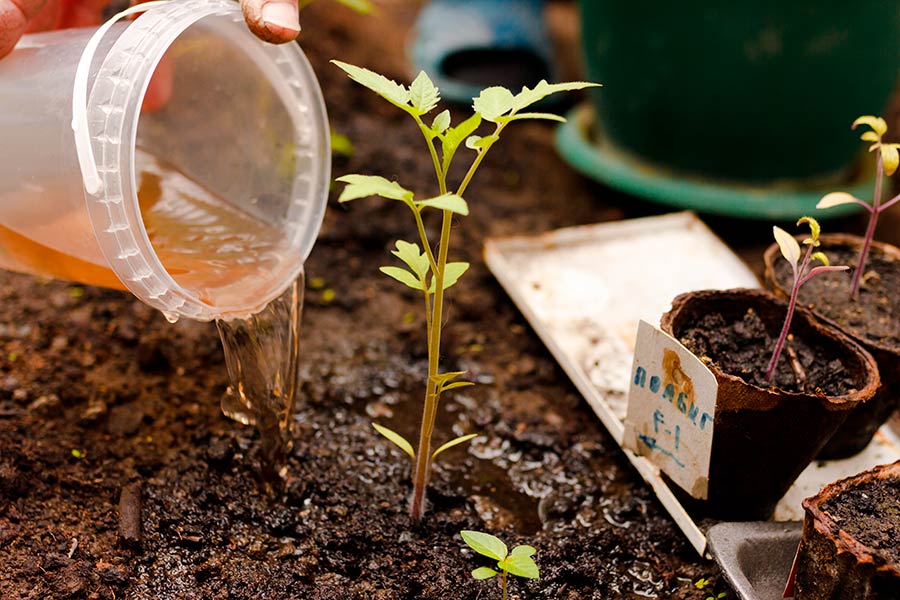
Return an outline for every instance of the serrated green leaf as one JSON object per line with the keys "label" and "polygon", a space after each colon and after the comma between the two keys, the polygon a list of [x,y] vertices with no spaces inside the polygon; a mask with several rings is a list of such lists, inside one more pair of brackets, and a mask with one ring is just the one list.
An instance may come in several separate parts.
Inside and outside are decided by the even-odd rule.
{"label": "serrated green leaf", "polygon": [[451,121],[451,116],[449,110],[445,110],[437,114],[432,123],[431,129],[438,134],[442,134],[449,128]]}
{"label": "serrated green leaf", "polygon": [[416,110],[419,115],[426,114],[436,107],[440,99],[439,91],[425,71],[421,71],[409,86],[409,98],[412,105]]}
{"label": "serrated green leaf", "polygon": [[393,266],[382,266],[379,270],[388,276],[404,284],[413,289],[424,291],[424,285],[414,274],[402,268]]}
{"label": "serrated green leaf", "polygon": [[396,243],[396,250],[390,251],[411,268],[409,269],[423,281],[430,267],[427,255],[419,249],[418,244],[406,242],[400,239]]}
{"label": "serrated green leaf", "polygon": [[337,60],[330,61],[348,74],[352,80],[364,86],[395,105],[409,112],[410,92],[406,87],[370,70]]}
{"label": "serrated green leaf", "polygon": [[[469,267],[469,262],[450,262],[445,265],[443,284],[443,289],[445,290],[453,286],[465,272]],[[436,282],[433,276],[431,282],[429,289],[429,293],[435,293],[436,287]]]}
{"label": "serrated green leaf", "polygon": [[795,271],[800,258],[801,252],[800,246],[796,239],[788,233],[779,227],[773,225],[773,234],[783,256],[792,266]]}
{"label": "serrated green leaf", "polygon": [[845,192],[833,192],[826,195],[817,203],[816,208],[819,209],[827,209],[836,206],[846,204],[862,204],[862,201],[850,194]]}
{"label": "serrated green leaf", "polygon": [[445,194],[437,197],[415,202],[416,206],[421,207],[429,207],[448,211],[465,216],[469,214],[468,206],[466,202],[461,196],[454,194]]}
{"label": "serrated green leaf", "polygon": [[376,431],[387,439],[408,455],[411,459],[415,460],[415,453],[412,446],[404,437],[390,429],[382,426],[376,423],[372,423],[373,427]]}
{"label": "serrated green leaf", "polygon": [[482,122],[482,118],[480,114],[476,113],[457,126],[448,129],[442,140],[442,158],[443,170],[446,172],[455,153],[460,145],[471,135],[475,132]]}
{"label": "serrated green leaf", "polygon": [[479,580],[483,580],[488,579],[494,577],[498,575],[498,573],[492,569],[488,567],[480,567],[474,570],[473,570],[471,574],[474,579]]}
{"label": "serrated green leaf", "polygon": [[536,549],[529,545],[519,545],[514,548],[510,553],[511,556],[524,556],[528,557],[532,556],[536,553]]}
{"label": "serrated green leaf", "polygon": [[900,157],[896,144],[882,144],[881,149],[881,154],[884,171],[887,176],[892,176],[900,165]]}
{"label": "serrated green leaf", "polygon": [[345,202],[372,196],[377,196],[407,202],[411,201],[413,197],[413,192],[404,188],[396,182],[390,181],[380,176],[350,174],[339,177],[336,181],[347,184],[339,197],[338,202]]}
{"label": "serrated green leaf", "polygon": [[860,125],[867,125],[880,137],[886,133],[887,129],[887,124],[883,118],[869,115],[858,117],[854,122],[851,128],[855,129]]}
{"label": "serrated green leaf", "polygon": [[467,530],[463,530],[460,534],[467,545],[481,555],[500,561],[504,560],[508,554],[507,546],[498,538],[489,534]]}
{"label": "serrated green leaf", "polygon": [[509,121],[532,119],[549,120],[564,123],[567,121],[564,117],[550,113],[529,112],[531,113],[517,113],[508,117],[502,117],[500,118]]}
{"label": "serrated green leaf", "polygon": [[517,113],[521,110],[533,104],[554,93],[579,90],[590,87],[599,87],[600,84],[585,82],[570,82],[566,83],[550,84],[546,80],[542,80],[532,89],[523,86],[522,91],[514,97],[511,108],[513,113]]}
{"label": "serrated green leaf", "polygon": [[496,122],[499,117],[507,113],[512,109],[513,105],[514,96],[511,91],[501,86],[494,86],[485,89],[480,92],[479,96],[473,99],[473,108],[475,112],[479,114],[486,120],[492,122]]}
{"label": "serrated green leaf", "polygon": [[476,437],[479,434],[468,434],[456,438],[445,443],[435,450],[432,455],[432,462],[440,454],[445,451],[460,444],[464,443]]}
{"label": "serrated green leaf", "polygon": [[511,555],[498,563],[498,567],[505,571],[515,576],[532,579],[536,579],[540,577],[539,569],[532,557],[520,554],[521,555]]}

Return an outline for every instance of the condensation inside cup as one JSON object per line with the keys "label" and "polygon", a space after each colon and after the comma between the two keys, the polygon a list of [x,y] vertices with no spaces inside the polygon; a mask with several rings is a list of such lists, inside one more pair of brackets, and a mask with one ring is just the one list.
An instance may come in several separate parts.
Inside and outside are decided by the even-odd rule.
{"label": "condensation inside cup", "polygon": [[282,80],[269,67],[272,59],[262,54],[262,43],[250,40],[233,17],[206,17],[187,29],[171,45],[159,63],[147,91],[138,124],[135,154],[135,185],[147,234],[162,265],[179,286],[205,305],[240,309],[257,305],[281,292],[299,270],[303,259],[297,247],[296,172],[309,168],[299,145],[296,106],[291,107]]}

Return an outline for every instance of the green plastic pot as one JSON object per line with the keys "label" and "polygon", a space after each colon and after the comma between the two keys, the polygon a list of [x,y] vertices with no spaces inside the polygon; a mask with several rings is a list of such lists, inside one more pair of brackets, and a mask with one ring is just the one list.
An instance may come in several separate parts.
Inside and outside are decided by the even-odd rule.
{"label": "green plastic pot", "polygon": [[900,4],[893,0],[759,0],[750,3],[707,0],[625,2],[621,0],[580,0],[587,79],[605,84],[592,97],[604,136],[618,148],[660,166],[698,175],[748,183],[836,176],[846,172],[862,147],[850,124],[860,114],[880,114],[886,106],[900,67]]}

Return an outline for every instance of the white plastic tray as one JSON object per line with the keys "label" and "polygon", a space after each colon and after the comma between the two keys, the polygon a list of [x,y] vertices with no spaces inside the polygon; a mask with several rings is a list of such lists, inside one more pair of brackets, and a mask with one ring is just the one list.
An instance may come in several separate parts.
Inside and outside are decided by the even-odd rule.
{"label": "white plastic tray", "polygon": [[[643,319],[656,324],[677,294],[700,289],[719,289],[760,286],[751,270],[692,213],[684,212],[655,217],[568,228],[538,235],[488,239],[485,246],[485,261],[620,446],[623,438],[626,397],[638,320]],[[801,501],[832,481],[900,458],[900,435],[884,426],[868,449],[849,460],[811,463],[778,505],[774,519],[779,521],[802,520]],[[701,556],[706,554],[706,536],[668,488],[655,465],[623,448],[627,456]]]}

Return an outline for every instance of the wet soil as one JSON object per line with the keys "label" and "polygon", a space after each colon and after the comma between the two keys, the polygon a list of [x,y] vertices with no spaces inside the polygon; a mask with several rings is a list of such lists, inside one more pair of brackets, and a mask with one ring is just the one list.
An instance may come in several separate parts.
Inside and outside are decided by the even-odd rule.
{"label": "wet soil", "polygon": [[[512,598],[579,600],[617,598],[702,599],[726,590],[713,564],[697,556],[482,262],[481,247],[485,236],[532,232],[663,211],[601,192],[568,169],[553,153],[551,126],[525,123],[509,133],[475,179],[468,198],[472,213],[454,228],[453,259],[471,261],[472,269],[450,293],[443,368],[467,371],[478,385],[445,398],[435,441],[474,431],[480,435],[470,446],[449,450],[434,471],[430,510],[423,524],[411,525],[405,510],[411,488],[409,460],[371,429],[373,419],[414,438],[426,369],[423,321],[417,296],[378,273],[396,239],[414,239],[416,228],[400,206],[373,200],[340,207],[332,198],[319,241],[307,265],[306,308],[301,336],[301,387],[295,419],[298,437],[291,455],[287,488],[275,498],[265,494],[257,479],[260,444],[253,430],[222,417],[219,404],[228,380],[215,325],[191,322],[173,324],[124,293],[0,272],[0,598],[6,600],[71,599],[484,599],[500,597],[495,581],[475,582],[468,573],[485,562],[464,549],[458,531],[473,528],[536,547],[541,579],[512,582]],[[363,20],[327,1],[304,11],[304,46],[322,82],[334,129],[354,141],[354,155],[336,160],[335,175],[358,171],[398,177],[404,185],[427,192],[433,174],[414,126],[399,112],[350,82],[325,61],[336,56],[408,81],[402,58],[403,30],[414,11],[401,2],[388,5],[383,16]],[[703,577],[712,581],[702,591],[693,584]]]}
{"label": "wet soil", "polygon": [[900,500],[900,479],[881,479],[866,483],[844,492],[824,504],[822,508],[842,529],[854,539],[871,549],[878,550],[894,564],[900,564]]}
{"label": "wet soil", "polygon": [[823,394],[831,396],[841,396],[855,388],[855,382],[840,359],[828,359],[817,354],[815,349],[798,336],[790,333],[771,382],[765,381],[765,374],[780,331],[771,331],[753,309],[748,309],[740,321],[729,322],[719,313],[707,313],[696,323],[681,333],[680,340],[685,346],[704,361],[729,374],[740,377],[749,383],[765,388],[774,386],[789,392]]}
{"label": "wet soil", "polygon": [[[900,263],[874,251],[870,251],[860,287],[859,299],[850,301],[850,288],[858,259],[858,250],[845,247],[829,247],[823,244],[821,248],[828,256],[831,264],[851,266],[849,271],[822,274],[809,281],[801,288],[798,299],[801,304],[812,308],[857,337],[900,349],[900,298],[896,292],[900,287]],[[785,260],[778,260],[775,266],[776,279],[787,289],[792,277],[790,266]]]}

